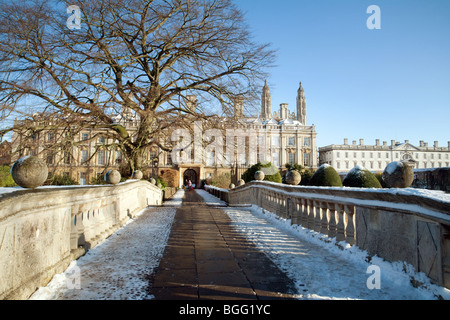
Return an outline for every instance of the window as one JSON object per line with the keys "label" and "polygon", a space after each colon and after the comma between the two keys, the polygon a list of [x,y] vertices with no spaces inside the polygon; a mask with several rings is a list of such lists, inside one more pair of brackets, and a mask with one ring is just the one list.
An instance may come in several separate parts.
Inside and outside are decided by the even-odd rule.
{"label": "window", "polygon": [[47,136],[47,140],[48,142],[52,142],[54,138],[54,133],[48,133]]}
{"label": "window", "polygon": [[279,153],[275,152],[276,153],[272,153],[272,163],[275,167],[279,167]]}
{"label": "window", "polygon": [[88,154],[87,150],[81,150],[80,154],[81,154],[80,160],[81,164],[83,164],[87,162],[88,160]]}
{"label": "window", "polygon": [[278,135],[273,135],[272,138],[272,146],[278,147],[279,145],[280,147],[280,136]]}
{"label": "window", "polygon": [[89,134],[87,133],[82,133],[82,140],[84,141],[89,139]]}
{"label": "window", "polygon": [[99,150],[98,153],[97,158],[98,156],[98,165],[105,165],[105,150]]}
{"label": "window", "polygon": [[81,172],[80,175],[80,185],[86,185],[87,183],[87,173],[85,172]]}
{"label": "window", "polygon": [[305,137],[304,140],[304,146],[310,146],[311,144],[311,138],[309,137]]}
{"label": "window", "polygon": [[69,152],[64,152],[64,164],[71,164],[71,156]]}
{"label": "window", "polygon": [[47,157],[46,161],[48,165],[50,165],[54,163],[54,156],[53,154],[49,152],[48,154],[47,152]]}
{"label": "window", "polygon": [[295,164],[295,153],[288,153],[288,162],[291,164]]}
{"label": "window", "polygon": [[288,140],[288,145],[290,146],[294,146],[295,144],[295,137],[289,137]]}
{"label": "window", "polygon": [[306,166],[310,166],[310,154],[308,153],[304,153],[303,156],[303,165]]}
{"label": "window", "polygon": [[98,142],[102,144],[105,144],[106,141],[105,137],[99,137]]}

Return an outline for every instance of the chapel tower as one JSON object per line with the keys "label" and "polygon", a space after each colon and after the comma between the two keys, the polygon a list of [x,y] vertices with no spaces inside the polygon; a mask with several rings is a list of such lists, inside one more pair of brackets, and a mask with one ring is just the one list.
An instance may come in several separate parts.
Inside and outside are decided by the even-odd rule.
{"label": "chapel tower", "polygon": [[269,119],[272,117],[271,108],[271,100],[270,91],[266,80],[264,85],[261,100],[261,118],[264,120]]}
{"label": "chapel tower", "polygon": [[306,105],[306,99],[303,87],[301,81],[300,84],[298,91],[297,98],[297,119],[302,125],[306,125],[307,120],[306,113],[307,112]]}

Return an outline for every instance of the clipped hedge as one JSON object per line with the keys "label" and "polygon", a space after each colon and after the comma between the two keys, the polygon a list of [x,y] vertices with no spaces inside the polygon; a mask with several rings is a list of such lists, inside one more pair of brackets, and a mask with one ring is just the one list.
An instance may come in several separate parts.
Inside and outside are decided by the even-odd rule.
{"label": "clipped hedge", "polygon": [[334,168],[327,164],[322,164],[316,171],[311,178],[309,184],[311,186],[331,186],[342,187],[343,185],[340,177],[336,170]]}
{"label": "clipped hedge", "polygon": [[348,187],[371,188],[382,188],[380,183],[373,173],[366,169],[360,166],[356,166],[348,173],[342,182],[344,186]]}

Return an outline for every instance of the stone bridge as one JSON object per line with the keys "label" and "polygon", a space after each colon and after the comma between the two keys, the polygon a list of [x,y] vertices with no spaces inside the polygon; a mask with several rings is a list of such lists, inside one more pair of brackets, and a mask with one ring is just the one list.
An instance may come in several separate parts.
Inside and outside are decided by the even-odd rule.
{"label": "stone bridge", "polygon": [[[447,194],[443,193],[437,197],[425,190],[399,189],[370,190],[346,188],[294,187],[268,182],[255,181],[229,191],[206,186],[207,191],[228,203],[232,207],[255,205],[305,227],[346,242],[388,261],[404,261],[411,265],[419,272],[423,272],[436,284],[450,289],[450,204]],[[0,194],[0,299],[26,299],[38,288],[46,285],[54,275],[63,272],[71,262],[84,254],[88,250],[126,224],[128,220],[147,207],[160,206],[164,198],[164,192],[148,182],[135,180],[115,185],[80,187],[42,187],[30,190],[23,190]],[[190,210],[195,210],[191,202]]]}

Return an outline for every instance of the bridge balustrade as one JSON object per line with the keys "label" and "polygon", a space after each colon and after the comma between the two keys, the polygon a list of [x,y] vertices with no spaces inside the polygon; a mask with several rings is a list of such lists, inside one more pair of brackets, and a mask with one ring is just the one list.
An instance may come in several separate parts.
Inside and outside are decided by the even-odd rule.
{"label": "bridge balustrade", "polygon": [[448,195],[410,188],[406,189],[374,189],[327,187],[292,186],[263,181],[254,181],[230,190],[219,189],[206,185],[206,190],[223,198],[227,198],[230,206],[247,204],[256,206],[290,220],[292,224],[299,225],[334,238],[339,242],[343,241],[351,245],[355,245],[364,250],[371,256],[377,256],[391,262],[402,261],[412,265],[416,271],[424,273],[436,284],[450,288],[450,203]]}

